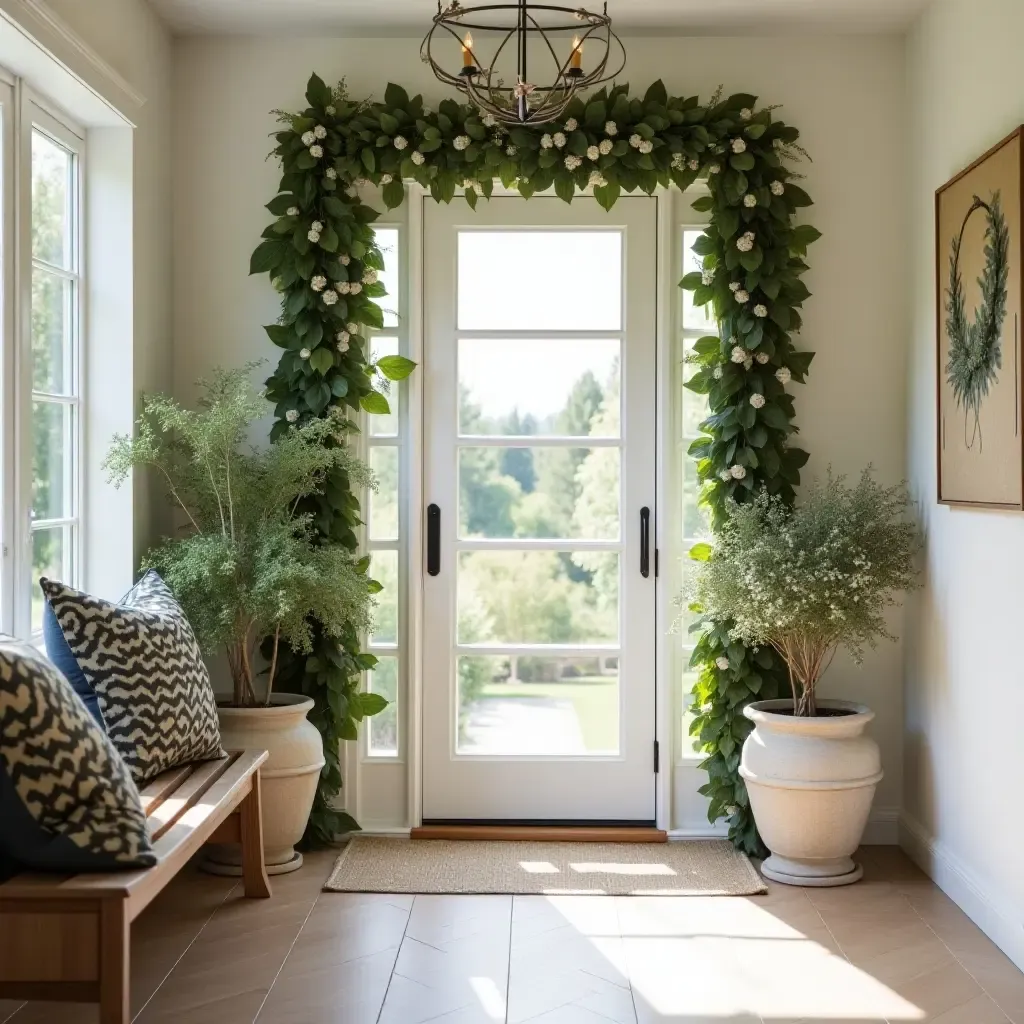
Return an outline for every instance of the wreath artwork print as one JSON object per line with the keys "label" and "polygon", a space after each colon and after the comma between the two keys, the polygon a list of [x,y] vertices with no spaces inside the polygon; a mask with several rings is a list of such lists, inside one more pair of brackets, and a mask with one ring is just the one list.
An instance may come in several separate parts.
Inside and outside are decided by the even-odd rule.
{"label": "wreath artwork print", "polygon": [[[372,359],[367,334],[382,327],[383,260],[371,225],[379,213],[360,198],[373,185],[389,210],[405,200],[405,182],[418,182],[438,201],[451,202],[459,193],[471,207],[492,194],[496,182],[526,198],[550,189],[565,202],[595,200],[608,211],[622,193],[705,184],[693,207],[709,217],[709,225],[694,247],[703,267],[681,280],[698,305],[712,305],[720,332],[696,341],[689,389],[707,396],[709,412],[691,449],[713,529],[721,523],[727,500],[748,501],[761,487],[791,503],[808,455],[790,442],[797,431],[791,385],[804,380],[813,353],[797,350],[793,336],[801,327],[800,308],[810,293],[802,281],[807,247],[820,236],[812,226],[794,223],[798,209],[812,204],[789,165],[802,156],[797,130],[774,118],[771,107],[757,108],[754,95],[715,96],[704,106],[696,98],[670,97],[661,81],[635,97],[624,84],[573,100],[557,123],[507,130],[471,106],[446,99],[433,110],[392,83],[381,102],[351,99],[342,84],[332,89],[314,74],[306,90],[306,110],[281,114],[274,153],[283,170],[277,195],[266,205],[273,217],[251,259],[250,273],[267,273],[281,297],[281,317],[265,331],[283,353],[266,389],[276,411],[272,439],[308,417],[333,417],[340,440],[357,429],[358,415],[388,413],[388,382],[409,376],[414,364],[399,356]],[[779,696],[787,686],[784,666],[767,648],[749,649],[728,638],[728,624],[705,623],[696,642],[693,734],[704,753],[710,821],[728,817],[732,841],[751,853],[763,853],[738,769],[742,742],[752,726],[741,711],[749,701]],[[312,656],[283,655],[279,662],[279,688],[313,697],[311,719],[323,734],[326,759],[306,840],[324,843],[357,824],[333,807],[341,786],[339,741],[356,738],[362,680],[374,663],[354,627],[340,646],[314,625]],[[357,548],[361,506],[347,479],[337,479],[311,509],[322,541]]]}
{"label": "wreath artwork print", "polygon": [[1024,461],[1020,423],[1021,183],[1021,138],[1018,130],[936,193],[937,248],[939,260],[946,263],[945,279],[938,282],[939,312],[939,500],[948,503],[1021,508]]}

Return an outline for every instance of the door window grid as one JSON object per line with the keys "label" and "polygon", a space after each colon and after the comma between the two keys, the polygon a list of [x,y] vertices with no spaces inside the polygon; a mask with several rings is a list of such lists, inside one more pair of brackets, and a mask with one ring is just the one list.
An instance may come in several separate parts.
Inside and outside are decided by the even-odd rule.
{"label": "door window grid", "polygon": [[82,173],[81,141],[38,109],[33,109],[30,155],[31,179],[31,304],[30,308],[31,400],[27,415],[29,422],[31,478],[29,494],[20,502],[29,506],[30,528],[28,588],[29,626],[33,637],[41,631],[43,602],[37,579],[45,574],[76,586],[79,581],[80,542],[81,316],[81,211]]}
{"label": "door window grid", "polygon": [[[368,759],[397,759],[402,756],[401,705],[407,667],[404,616],[405,545],[402,500],[407,426],[401,399],[402,383],[392,383],[388,398],[392,413],[385,416],[367,416],[366,438],[368,461],[379,483],[378,490],[367,495],[367,538],[371,560],[370,575],[385,587],[378,595],[374,629],[368,639],[367,651],[378,658],[378,665],[364,676],[366,689],[384,696],[391,703],[383,712],[366,720],[364,753]],[[383,300],[385,326],[370,340],[373,358],[404,352],[407,346],[402,311],[405,291],[401,273],[400,233],[398,227],[382,225],[376,228],[377,241],[384,255],[385,269],[379,278],[389,292]]]}

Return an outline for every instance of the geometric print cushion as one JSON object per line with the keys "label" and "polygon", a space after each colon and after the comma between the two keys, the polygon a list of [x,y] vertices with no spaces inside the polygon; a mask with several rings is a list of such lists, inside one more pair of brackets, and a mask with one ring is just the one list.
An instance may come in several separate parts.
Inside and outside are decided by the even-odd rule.
{"label": "geometric print cushion", "polygon": [[150,569],[119,603],[99,599],[45,578],[39,582],[73,654],[95,692],[108,734],[139,785],[176,765],[224,757],[214,694],[198,643],[180,605],[158,574]]}
{"label": "geometric print cushion", "polygon": [[151,866],[155,861],[138,792],[130,774],[110,740],[57,669],[32,645],[0,636],[0,858],[11,871],[21,868],[73,872]]}

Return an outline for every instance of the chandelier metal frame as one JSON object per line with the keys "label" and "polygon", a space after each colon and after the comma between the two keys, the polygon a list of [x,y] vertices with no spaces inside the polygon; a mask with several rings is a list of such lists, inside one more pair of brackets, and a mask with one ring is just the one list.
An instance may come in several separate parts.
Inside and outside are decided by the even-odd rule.
{"label": "chandelier metal frame", "polygon": [[[621,74],[626,62],[626,49],[612,29],[606,1],[601,15],[582,9],[526,1],[465,7],[457,0],[453,0],[443,9],[439,0],[437,13],[420,49],[420,55],[440,81],[463,92],[474,106],[500,123],[518,125],[549,122],[557,118],[576,94],[610,80]],[[553,80],[547,86],[531,82],[528,76],[528,51],[530,39],[541,40],[554,68]],[[464,66],[456,73],[446,70],[434,54],[435,36],[439,31],[445,44],[450,37],[461,47]],[[509,85],[496,75],[500,57],[513,40],[516,48],[516,83]],[[500,37],[489,64],[479,60],[470,36],[470,32]],[[560,59],[550,36],[573,33],[575,37],[564,60]],[[582,69],[582,52],[589,44],[588,58],[597,50],[597,59],[588,71]],[[513,24],[501,24],[500,12],[507,12]],[[488,16],[497,21],[488,23]]]}

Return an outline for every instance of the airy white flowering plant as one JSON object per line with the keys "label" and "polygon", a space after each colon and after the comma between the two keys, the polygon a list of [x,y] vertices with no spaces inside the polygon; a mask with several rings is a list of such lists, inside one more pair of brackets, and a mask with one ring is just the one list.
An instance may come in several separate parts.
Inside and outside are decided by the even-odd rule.
{"label": "airy white flowering plant", "polygon": [[700,564],[692,583],[692,610],[699,611],[707,624],[728,634],[725,652],[716,664],[731,686],[735,652],[738,668],[746,648],[771,647],[787,664],[795,716],[816,715],[815,687],[841,645],[860,663],[865,646],[874,646],[878,638],[895,639],[886,626],[884,610],[897,603],[897,594],[915,586],[918,532],[907,516],[910,499],[904,486],[881,487],[866,469],[854,487],[830,473],[826,482],[811,486],[794,508],[762,489],[746,504],[728,501],[725,521],[713,545],[697,544],[690,553]]}

